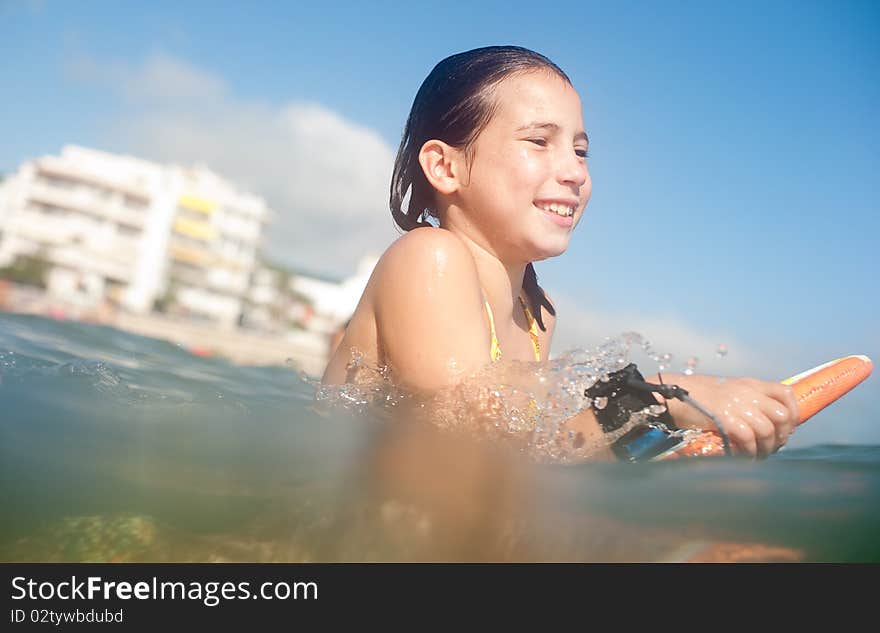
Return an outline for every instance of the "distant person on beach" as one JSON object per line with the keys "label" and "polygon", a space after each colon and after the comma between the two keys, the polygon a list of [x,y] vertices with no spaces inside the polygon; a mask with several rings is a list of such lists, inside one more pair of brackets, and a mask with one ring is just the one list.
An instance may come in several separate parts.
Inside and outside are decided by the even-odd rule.
{"label": "distant person on beach", "polygon": [[9,281],[5,279],[0,278],[0,310],[5,310],[10,308],[9,304],[10,290],[11,285]]}
{"label": "distant person on beach", "polygon": [[[394,165],[390,199],[392,219],[405,233],[383,253],[339,345],[331,356],[321,382],[334,385],[353,381],[350,348],[362,351],[364,363],[388,367],[388,376],[394,383],[414,392],[430,393],[451,387],[497,359],[546,363],[557,318],[556,307],[538,282],[533,263],[564,253],[592,192],[587,160],[589,144],[582,117],[581,99],[565,73],[544,55],[511,45],[468,50],[441,60],[423,82],[413,102]],[[736,452],[765,457],[787,442],[799,410],[790,387],[749,378],[719,379],[703,375],[663,374],[663,381],[679,385],[720,420]],[[561,432],[595,444],[602,443],[603,431],[591,406],[564,422]],[[714,429],[708,417],[682,402],[650,396],[666,407],[678,428]]]}

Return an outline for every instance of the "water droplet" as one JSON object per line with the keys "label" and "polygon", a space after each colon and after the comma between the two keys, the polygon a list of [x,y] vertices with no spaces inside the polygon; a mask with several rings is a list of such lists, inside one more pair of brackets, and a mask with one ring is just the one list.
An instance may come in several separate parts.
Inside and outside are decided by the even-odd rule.
{"label": "water droplet", "polygon": [[655,416],[663,414],[666,410],[665,406],[661,404],[656,404],[648,406],[648,413]]}
{"label": "water droplet", "polygon": [[608,397],[598,397],[593,400],[593,407],[598,410],[604,409],[607,405],[608,401]]}
{"label": "water droplet", "polygon": [[350,360],[346,368],[348,370],[356,369],[363,366],[363,355],[360,351],[353,347],[352,346]]}
{"label": "water droplet", "polygon": [[716,352],[719,357],[723,357],[727,355],[728,351],[728,347],[726,344],[722,343],[718,345]]}
{"label": "water droplet", "polygon": [[626,332],[621,336],[626,344],[642,344],[643,340],[641,335],[635,332]]}

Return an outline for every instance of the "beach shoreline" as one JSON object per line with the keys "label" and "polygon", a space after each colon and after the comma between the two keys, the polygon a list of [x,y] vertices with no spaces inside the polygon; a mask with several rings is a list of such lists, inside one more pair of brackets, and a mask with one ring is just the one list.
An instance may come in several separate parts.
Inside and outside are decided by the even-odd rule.
{"label": "beach shoreline", "polygon": [[0,311],[15,314],[28,314],[61,320],[72,320],[104,325],[142,336],[171,342],[187,350],[194,355],[205,357],[221,357],[235,364],[256,366],[263,365],[287,366],[303,372],[311,378],[320,378],[327,363],[328,341],[325,335],[304,330],[273,333],[234,327],[224,327],[211,322],[167,315],[159,313],[136,314],[117,309],[105,304],[99,307],[78,305],[52,297],[40,289],[0,280]]}

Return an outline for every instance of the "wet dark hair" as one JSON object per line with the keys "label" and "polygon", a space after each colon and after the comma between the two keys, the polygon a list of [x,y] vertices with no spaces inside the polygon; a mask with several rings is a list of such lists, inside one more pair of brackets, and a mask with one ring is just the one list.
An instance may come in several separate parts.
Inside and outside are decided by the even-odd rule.
{"label": "wet dark hair", "polygon": [[[391,182],[390,207],[394,222],[404,231],[432,225],[427,218],[436,216],[434,205],[434,190],[423,173],[418,157],[422,146],[427,140],[436,139],[465,152],[465,156],[470,158],[473,143],[491,119],[497,106],[492,89],[501,81],[516,73],[539,70],[551,72],[571,85],[571,80],[558,66],[541,54],[517,46],[493,46],[479,48],[449,56],[436,65],[419,88],[409,114],[395,161]],[[542,330],[546,330],[542,319],[541,306],[554,316],[556,312],[538,284],[534,267],[531,261],[526,268],[523,284],[532,311]],[[404,201],[408,194],[409,200],[404,211]]]}

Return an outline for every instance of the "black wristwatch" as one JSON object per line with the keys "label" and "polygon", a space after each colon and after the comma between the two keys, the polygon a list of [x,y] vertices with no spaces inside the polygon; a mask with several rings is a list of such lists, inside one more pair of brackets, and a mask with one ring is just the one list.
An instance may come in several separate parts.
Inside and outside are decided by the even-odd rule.
{"label": "black wristwatch", "polygon": [[[590,399],[591,405],[597,419],[605,432],[615,431],[629,421],[633,413],[643,410],[650,406],[659,404],[653,394],[660,385],[653,385],[646,382],[633,362],[622,369],[608,374],[608,381],[598,381],[584,392],[585,396]],[[658,414],[649,414],[647,423],[638,425],[616,440],[610,447],[617,457],[625,461],[647,461],[673,448],[682,442],[681,434],[673,432],[678,429],[667,409]],[[603,406],[597,406],[596,399],[602,399]]]}

